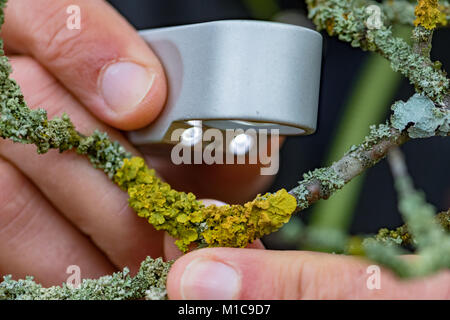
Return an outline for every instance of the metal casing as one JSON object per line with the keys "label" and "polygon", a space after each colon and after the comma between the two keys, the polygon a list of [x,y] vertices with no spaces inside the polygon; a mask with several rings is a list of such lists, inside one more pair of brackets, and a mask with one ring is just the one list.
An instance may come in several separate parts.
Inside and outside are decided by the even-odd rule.
{"label": "metal casing", "polygon": [[240,127],[247,128],[241,121],[249,121],[261,124],[261,128],[279,128],[282,135],[310,134],[316,130],[322,54],[322,36],[314,30],[292,25],[271,22],[236,20],[226,20],[205,23],[141,31],[140,35],[145,39],[159,58],[164,66],[168,80],[169,92],[167,103],[160,115],[149,127],[129,133],[130,141],[136,145],[142,145],[161,142],[167,134],[173,122],[187,120],[203,120],[207,125],[221,129]]}

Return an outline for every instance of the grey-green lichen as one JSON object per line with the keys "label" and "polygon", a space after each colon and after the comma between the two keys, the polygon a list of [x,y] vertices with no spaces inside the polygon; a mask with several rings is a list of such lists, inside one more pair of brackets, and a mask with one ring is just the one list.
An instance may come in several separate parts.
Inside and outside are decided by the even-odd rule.
{"label": "grey-green lichen", "polygon": [[323,188],[330,190],[334,190],[343,187],[345,183],[334,170],[330,170],[329,168],[320,168],[313,171],[304,174],[303,177],[305,181],[310,181],[316,179],[320,181]]}
{"label": "grey-green lichen", "polygon": [[[406,246],[414,244],[413,238],[408,228],[407,223],[401,226],[391,230],[384,228],[380,229],[374,237],[376,241],[388,244],[391,243],[398,245]],[[435,219],[441,228],[447,232],[450,232],[450,209],[446,212],[442,212],[437,215]]]}
{"label": "grey-green lichen", "polygon": [[[427,29],[422,26],[414,27],[412,34],[413,46],[413,51],[430,60],[430,56],[432,47],[432,40],[434,32],[435,31]],[[440,69],[441,67],[440,62],[434,62],[436,68]]]}
{"label": "grey-green lichen", "polygon": [[[352,46],[379,53],[391,62],[392,69],[405,75],[413,83],[418,94],[411,98],[407,103],[399,102],[393,106],[394,113],[390,123],[371,128],[371,132],[362,144],[353,147],[338,161],[329,168],[319,172],[331,173],[333,177],[346,182],[361,173],[364,169],[372,166],[387,155],[390,149],[403,143],[410,138],[449,134],[448,106],[449,98],[449,81],[440,64],[431,62],[429,56],[432,32],[424,30],[422,26],[417,27],[413,35],[415,43],[414,49],[402,39],[394,37],[388,22],[392,20],[400,20],[411,14],[411,9],[400,17],[381,15],[381,23],[375,28],[369,26],[368,21],[371,12],[367,10],[368,5],[374,5],[374,1],[307,0],[309,15],[320,29],[324,29],[331,35],[337,35],[341,40],[350,42]],[[409,228],[407,234],[403,228],[395,231],[381,231],[382,239],[369,238],[362,242],[355,241],[352,245],[345,245],[343,238],[338,241],[341,251],[361,252],[370,259],[388,267],[403,277],[426,275],[440,269],[450,267],[450,258],[449,235],[433,220],[434,210],[425,201],[422,194],[412,188],[409,178],[397,178],[397,186],[400,196],[399,208]],[[297,197],[300,209],[305,208],[322,197],[320,179],[313,179],[309,176],[290,192]],[[418,259],[411,262],[401,259],[399,255],[406,253],[398,244],[404,244],[408,242],[417,248]],[[317,242],[321,239],[325,241],[324,232],[315,232],[316,237],[309,237]],[[430,27],[427,19],[424,28]]]}
{"label": "grey-green lichen", "polygon": [[376,48],[375,50],[390,61],[391,67],[394,71],[399,72],[406,76],[415,87],[416,91],[423,93],[438,104],[443,104],[444,98],[449,94],[450,84],[445,72],[441,71],[439,63],[432,63],[429,58],[414,52],[411,46],[402,39],[393,37],[392,33],[390,29],[381,29],[379,30],[372,30],[368,31],[368,35],[373,41]]}
{"label": "grey-green lichen", "polygon": [[[356,0],[343,1],[339,0],[328,0],[324,1],[314,0],[307,0],[309,11],[309,16],[314,22],[320,30],[324,29],[331,35],[337,35],[339,39],[350,43],[355,47],[360,47],[364,50],[368,50],[377,52],[390,61],[393,70],[398,71],[407,77],[419,92],[423,92],[434,101],[441,104],[449,93],[450,85],[445,73],[440,69],[438,64],[434,64],[426,57],[414,52],[410,45],[400,38],[394,37],[392,33],[391,26],[383,23],[379,28],[368,28],[367,23],[373,14],[366,10],[369,5],[373,5],[373,2]],[[384,13],[381,17],[382,21],[386,19]]]}
{"label": "grey-green lichen", "polygon": [[12,280],[11,276],[5,276],[3,281],[0,284],[0,300],[131,300],[140,299],[163,300],[167,298],[166,287],[167,274],[173,262],[163,262],[161,258],[154,260],[148,257],[142,262],[139,272],[133,277],[131,276],[128,269],[124,267],[123,271],[96,279],[84,279],[81,283],[78,288],[74,288],[64,283],[60,286],[56,286],[45,288],[35,282],[32,276],[22,280]]}
{"label": "grey-green lichen", "polygon": [[329,167],[316,169],[303,175],[303,180],[298,183],[300,184],[289,192],[297,198],[298,210],[302,210],[308,207],[313,203],[320,199],[327,199],[335,192],[344,187],[345,184],[365,170],[373,166],[384,158],[389,148],[403,143],[407,140],[400,131],[392,128],[388,122],[377,126],[371,126],[369,134],[360,145],[353,145],[344,156]]}
{"label": "grey-green lichen", "polygon": [[[298,200],[298,210],[304,209],[319,199],[326,198],[339,189],[346,183],[385,157],[390,148],[403,144],[411,137],[427,137],[437,135],[448,135],[449,129],[448,110],[449,82],[444,71],[440,71],[440,63],[432,63],[429,59],[429,49],[427,45],[431,38],[432,32],[424,31],[422,27],[416,28],[417,41],[425,45],[424,51],[415,52],[411,46],[402,39],[393,36],[389,25],[383,23],[376,28],[368,27],[368,20],[373,13],[367,7],[375,3],[371,1],[363,1],[351,0],[347,1],[331,0],[308,0],[309,14],[319,29],[325,29],[331,35],[336,35],[343,41],[351,42],[352,46],[377,52],[389,60],[394,71],[399,71],[408,77],[421,95],[413,96],[405,108],[402,102],[394,104],[394,114],[390,122],[376,126],[371,126],[369,134],[361,144],[352,146],[345,156],[334,163],[328,168],[317,169],[311,173],[304,176],[303,180],[299,182],[299,186],[290,191]],[[420,107],[412,112],[406,109],[415,105]],[[386,17],[382,15],[382,22],[386,22]],[[408,135],[403,131],[407,129]]]}
{"label": "grey-green lichen", "polygon": [[398,227],[393,230],[390,230],[386,228],[381,228],[375,236],[375,240],[386,243],[392,243],[398,245],[410,245],[412,242],[412,238],[408,230],[406,225],[401,225],[403,226]]}
{"label": "grey-green lichen", "polygon": [[385,139],[390,137],[392,133],[391,130],[391,126],[390,128],[389,123],[384,123],[386,124],[375,125],[371,125],[369,129],[370,129],[369,135],[364,138],[364,141],[360,146],[367,150],[371,148],[380,141],[380,140]]}
{"label": "grey-green lichen", "polygon": [[72,149],[76,149],[79,154],[87,155],[95,167],[100,168],[112,178],[116,170],[122,166],[124,159],[132,156],[117,142],[112,142],[106,133],[95,131],[92,135],[87,137],[78,133],[75,128],[68,115],[64,114],[51,120],[48,119],[46,110],[41,109],[31,110],[27,105],[19,86],[15,81],[9,78],[12,70],[7,58],[4,54],[3,49],[3,43],[0,39],[0,137],[19,143],[36,145],[38,153],[42,154],[47,152],[51,149],[57,149],[61,152]]}
{"label": "grey-green lichen", "polygon": [[406,130],[411,138],[425,138],[437,135],[445,136],[450,133],[450,110],[436,107],[434,103],[428,97],[419,94],[415,94],[406,102],[401,101],[397,102],[392,106],[393,114],[391,117],[391,122],[393,127],[401,131]]}
{"label": "grey-green lichen", "polygon": [[66,114],[59,118],[48,121],[46,111],[42,109],[30,110],[26,104],[19,87],[15,81],[9,78],[11,70],[8,60],[4,55],[3,50],[0,50],[0,133],[0,137],[10,139],[15,142],[30,144],[35,144],[38,149],[38,153],[45,153],[50,149],[59,149],[61,152],[67,150],[71,149],[77,145],[79,141],[79,137],[72,124],[69,118]]}
{"label": "grey-green lichen", "polygon": [[91,136],[81,138],[76,150],[78,154],[87,155],[94,168],[101,169],[112,179],[119,168],[120,169],[123,165],[124,159],[130,159],[131,155],[119,142],[111,140],[106,133],[95,130]]}
{"label": "grey-green lichen", "polygon": [[[0,137],[10,139],[15,142],[30,144],[35,144],[39,153],[44,153],[51,149],[58,149],[62,152],[73,148],[79,144],[79,136],[68,116],[65,114],[52,120],[48,120],[46,111],[42,109],[30,110],[25,101],[19,86],[15,81],[9,78],[12,70],[7,58],[4,54],[3,45],[3,40],[0,40]],[[6,1],[2,0],[0,3],[0,23],[3,24],[4,20],[3,9],[5,6]]]}
{"label": "grey-green lichen", "polygon": [[[364,141],[358,145],[352,145],[349,149],[344,156],[349,156],[354,157],[362,162],[371,161],[373,160],[368,158],[364,153],[360,152],[362,150],[369,151],[381,141],[384,139],[389,139],[392,135],[392,128],[388,121],[387,123],[376,125],[371,125],[368,130],[370,130],[368,135],[364,137]],[[368,167],[368,164],[363,166]]]}
{"label": "grey-green lichen", "polygon": [[297,201],[298,210],[302,210],[308,207],[310,203],[314,202],[320,198],[326,199],[333,193],[345,185],[345,180],[331,167],[326,168],[319,168],[312,171],[308,172],[303,175],[303,180],[298,183],[300,184],[289,192],[296,197]]}

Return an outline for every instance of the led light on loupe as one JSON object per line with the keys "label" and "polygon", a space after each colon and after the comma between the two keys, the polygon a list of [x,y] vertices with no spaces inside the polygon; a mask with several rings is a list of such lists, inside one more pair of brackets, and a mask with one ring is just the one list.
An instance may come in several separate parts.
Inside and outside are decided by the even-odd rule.
{"label": "led light on loupe", "polygon": [[181,138],[181,143],[187,146],[193,146],[200,142],[202,139],[202,129],[199,127],[195,126],[187,129],[182,133]]}
{"label": "led light on loupe", "polygon": [[249,151],[253,145],[253,139],[250,135],[244,134],[239,134],[231,141],[229,147],[231,152],[235,154],[236,155],[243,155],[249,152]]}

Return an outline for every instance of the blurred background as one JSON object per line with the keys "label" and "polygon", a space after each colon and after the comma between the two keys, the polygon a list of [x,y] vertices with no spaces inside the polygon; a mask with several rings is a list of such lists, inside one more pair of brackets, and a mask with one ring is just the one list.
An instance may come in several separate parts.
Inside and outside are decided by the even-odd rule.
{"label": "blurred background", "polygon": [[[324,46],[318,128],[316,134],[305,137],[289,137],[283,146],[280,157],[280,170],[273,184],[268,191],[275,191],[281,188],[292,189],[305,172],[327,165],[338,159],[354,144],[360,143],[369,130],[369,125],[384,122],[390,113],[390,105],[399,99],[406,100],[415,92],[409,82],[392,71],[385,60],[371,53],[366,53],[324,33]],[[264,238],[265,245],[272,249],[302,249],[298,236],[302,224],[330,228],[354,234],[376,233],[382,227],[397,227],[403,223],[397,209],[396,198],[392,177],[385,160],[369,170],[327,201],[322,201],[296,216],[278,232]],[[137,30],[225,19],[251,19],[277,21],[315,28],[307,18],[306,4],[301,0],[108,0]],[[426,193],[428,201],[441,211],[450,208],[450,144],[441,137],[410,142],[402,148],[416,186]],[[433,42],[432,59],[441,61],[445,70],[450,69],[450,28],[436,30]],[[394,29],[397,35],[408,40],[412,28],[405,26],[399,26]]]}

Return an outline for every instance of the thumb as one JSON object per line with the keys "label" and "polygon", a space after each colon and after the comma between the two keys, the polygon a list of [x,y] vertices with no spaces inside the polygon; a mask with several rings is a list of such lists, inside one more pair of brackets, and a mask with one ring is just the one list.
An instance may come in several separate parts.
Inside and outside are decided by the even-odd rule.
{"label": "thumb", "polygon": [[311,252],[291,251],[276,251],[222,248],[196,250],[178,259],[170,270],[167,285],[169,297],[173,299],[328,299],[448,299],[450,295],[450,271],[445,271],[426,279],[405,280],[401,281],[388,271],[380,268],[379,279],[379,286],[375,287],[368,285],[369,278],[375,275],[367,267],[371,264],[359,258]]}
{"label": "thumb", "polygon": [[[101,120],[114,127],[125,130],[137,129],[146,125],[155,119],[163,108],[166,97],[166,80],[162,66],[156,56],[133,28],[107,2],[98,0],[15,0],[7,4],[5,24],[1,30],[8,52],[30,55],[48,70],[87,108]],[[70,21],[78,19],[77,25],[70,26]]]}

